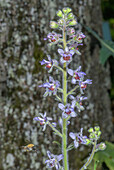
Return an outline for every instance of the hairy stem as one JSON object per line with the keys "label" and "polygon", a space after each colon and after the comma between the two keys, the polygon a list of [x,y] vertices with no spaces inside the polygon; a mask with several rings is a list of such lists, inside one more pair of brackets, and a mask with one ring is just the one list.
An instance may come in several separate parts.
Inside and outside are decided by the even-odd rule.
{"label": "hairy stem", "polygon": [[91,162],[93,158],[96,148],[97,140],[95,140],[93,149],[91,154],[87,161],[84,165],[80,170],[82,170],[86,169]]}
{"label": "hairy stem", "polygon": [[54,65],[54,66],[63,72],[63,69],[60,67],[56,65]]}
{"label": "hairy stem", "polygon": [[76,86],[74,86],[76,87],[72,89],[67,95],[67,96],[71,94],[73,93],[71,92],[73,92],[80,86],[78,85]]}
{"label": "hairy stem", "polygon": [[56,128],[54,128],[52,124],[48,121],[48,125],[52,128],[55,133],[56,131],[56,135],[57,133],[60,137],[64,137],[63,136]]}
{"label": "hairy stem", "polygon": [[[63,148],[63,153],[64,157],[63,161],[64,165],[64,170],[68,170],[68,163],[67,148],[67,121],[64,117],[63,119],[63,130],[62,128],[63,139],[62,143],[63,147],[62,150]],[[67,103],[67,76],[66,63],[64,63],[63,66],[63,100],[65,106]],[[63,41],[64,51],[66,47],[66,27],[64,23],[63,34]]]}

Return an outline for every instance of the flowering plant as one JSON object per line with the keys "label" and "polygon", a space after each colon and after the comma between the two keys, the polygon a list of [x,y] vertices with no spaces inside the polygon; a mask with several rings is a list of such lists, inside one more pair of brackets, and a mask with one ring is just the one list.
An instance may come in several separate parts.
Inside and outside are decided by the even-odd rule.
{"label": "flowering plant", "polygon": [[[40,65],[45,65],[45,67],[50,73],[52,71],[53,67],[55,67],[61,71],[63,76],[63,81],[62,88],[60,88],[60,83],[58,80],[54,80],[50,75],[49,77],[49,81],[39,86],[40,87],[46,88],[46,93],[45,91],[44,98],[48,95],[53,95],[59,100],[58,107],[59,107],[61,112],[61,116],[62,132],[58,131],[56,128],[56,123],[51,123],[52,118],[46,116],[46,113],[42,114],[42,113],[39,114],[40,116],[34,118],[34,120],[40,122],[40,124],[43,128],[44,131],[46,129],[46,125],[49,125],[52,129],[62,140],[62,153],[59,154],[61,155],[55,155],[50,153],[50,151],[47,151],[47,153],[49,160],[44,161],[49,169],[54,167],[58,170],[59,169],[69,170],[68,157],[68,151],[74,148],[78,148],[80,144],[87,145],[93,145],[93,149],[87,161],[81,169],[82,170],[86,169],[87,167],[90,163],[96,151],[105,149],[105,147],[106,147],[104,143],[97,144],[97,142],[101,134],[100,127],[97,126],[93,128],[91,128],[87,131],[90,133],[89,137],[83,135],[83,128],[81,128],[80,132],[70,132],[68,136],[74,141],[69,145],[67,143],[67,126],[70,122],[71,117],[76,118],[77,116],[76,109],[76,107],[78,112],[79,112],[85,109],[82,105],[82,101],[87,99],[87,97],[83,96],[85,90],[87,86],[87,84],[92,84],[92,80],[88,79],[84,80],[85,73],[81,71],[81,66],[80,66],[74,70],[70,69],[69,66],[70,62],[72,61],[75,54],[80,55],[82,55],[81,54],[78,47],[83,45],[83,40],[86,36],[80,31],[76,31],[73,26],[74,26],[78,23],[77,22],[70,8],[63,8],[63,10],[59,10],[56,15],[60,18],[57,22],[53,21],[50,22],[50,27],[53,29],[57,29],[62,31],[62,34],[57,34],[59,33],[53,32],[49,33],[45,39],[46,40],[48,40],[50,45],[52,45],[56,44],[61,48],[57,49],[60,56],[60,62],[53,60],[48,54],[48,61],[44,59],[40,62],[42,64]],[[67,72],[71,77],[71,82],[74,86],[74,88],[68,92],[67,86],[68,86],[67,76]],[[74,92],[78,87],[80,92],[77,96],[73,96]],[[63,160],[63,165],[61,166],[59,162],[61,162],[59,161]],[[59,91],[62,95],[60,98],[58,95]],[[68,98],[70,102],[68,104]]]}

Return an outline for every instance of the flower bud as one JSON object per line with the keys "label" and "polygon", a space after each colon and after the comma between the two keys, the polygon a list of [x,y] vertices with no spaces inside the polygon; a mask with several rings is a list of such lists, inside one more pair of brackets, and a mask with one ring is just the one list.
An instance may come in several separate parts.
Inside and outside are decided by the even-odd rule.
{"label": "flower bud", "polygon": [[63,8],[63,12],[66,14],[67,14],[72,11],[71,10],[70,8]]}
{"label": "flower bud", "polygon": [[62,11],[60,9],[57,13],[57,16],[62,17],[63,15]]}
{"label": "flower bud", "polygon": [[95,137],[95,134],[94,133],[90,133],[89,137],[92,139],[96,138]]}
{"label": "flower bud", "polygon": [[53,21],[50,22],[50,27],[53,28],[58,28],[59,24],[58,26],[57,22]]}
{"label": "flower bud", "polygon": [[106,147],[105,143],[101,142],[98,147],[99,150],[104,150]]}
{"label": "flower bud", "polygon": [[58,22],[59,25],[63,25],[64,22],[63,19],[59,19]]}
{"label": "flower bud", "polygon": [[99,131],[100,129],[100,127],[98,126],[96,126],[94,127],[95,131]]}
{"label": "flower bud", "polygon": [[101,131],[98,131],[97,136],[99,137],[101,135]]}
{"label": "flower bud", "polygon": [[87,139],[86,140],[87,144],[86,142],[87,145],[91,143],[91,140]]}
{"label": "flower bud", "polygon": [[73,21],[69,22],[70,23],[68,24],[72,26],[77,24],[76,20],[72,20]]}
{"label": "flower bud", "polygon": [[94,131],[93,128],[91,128],[87,131],[89,132],[90,132],[90,133]]}
{"label": "flower bud", "polygon": [[70,13],[67,18],[70,19],[74,19],[74,15],[71,13]]}

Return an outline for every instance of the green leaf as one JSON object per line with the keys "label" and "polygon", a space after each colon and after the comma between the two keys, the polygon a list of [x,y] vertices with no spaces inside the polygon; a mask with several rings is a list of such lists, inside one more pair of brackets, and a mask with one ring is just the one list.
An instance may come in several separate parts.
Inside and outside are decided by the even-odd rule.
{"label": "green leaf", "polygon": [[[100,60],[103,65],[104,65],[106,61],[107,61],[110,56],[113,56],[114,58],[114,53],[108,48],[114,49],[114,42],[107,40],[106,40],[103,42],[107,45],[105,46],[102,44],[102,47],[100,51]],[[108,46],[110,48],[105,47]]]}
{"label": "green leaf", "polygon": [[104,162],[105,162],[107,166],[110,170],[114,170],[114,144],[111,143],[106,141],[105,143],[106,145],[106,149],[102,151],[99,151],[95,154],[94,159],[95,161],[99,160],[101,163]]}

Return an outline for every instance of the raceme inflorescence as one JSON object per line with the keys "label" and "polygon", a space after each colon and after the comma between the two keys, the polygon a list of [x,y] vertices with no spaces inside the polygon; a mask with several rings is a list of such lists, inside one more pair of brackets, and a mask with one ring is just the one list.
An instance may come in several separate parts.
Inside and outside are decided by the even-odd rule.
{"label": "raceme inflorescence", "polygon": [[[77,21],[70,8],[64,8],[56,13],[59,18],[57,22],[55,21],[51,21],[50,24],[51,29],[57,30],[57,28],[60,32],[59,34],[54,31],[50,32],[44,40],[48,41],[50,46],[53,45],[57,45],[58,51],[59,60],[52,59],[48,54],[47,59],[43,59],[40,63],[45,66],[45,68],[49,73],[53,71],[53,67],[60,70],[62,74],[62,84],[57,80],[56,80],[51,76],[49,76],[49,80],[43,84],[38,86],[45,89],[44,97],[54,95],[58,102],[58,108],[60,109],[61,115],[60,123],[62,127],[62,131],[57,130],[55,122],[52,122],[52,118],[47,116],[49,113],[39,113],[38,117],[35,117],[34,120],[39,122],[42,127],[43,132],[48,124],[52,129],[62,140],[62,150],[60,155],[55,155],[48,151],[47,150],[47,155],[48,159],[45,162],[47,168],[53,168],[64,170],[69,170],[68,157],[68,151],[74,148],[75,149],[79,147],[79,145],[93,145],[92,151],[86,163],[82,166],[81,170],[83,170],[87,168],[93,158],[95,152],[99,150],[104,150],[106,146],[104,143],[97,143],[100,137],[101,133],[99,125],[94,127],[95,128],[90,127],[88,131],[89,137],[83,135],[83,128],[80,129],[80,132],[77,132],[74,128],[74,131],[68,134],[68,125],[70,124],[71,118],[75,120],[77,116],[77,112],[80,112],[84,110],[82,103],[85,100],[87,100],[87,97],[83,95],[87,86],[92,84],[92,80],[88,79],[85,79],[86,74],[81,70],[81,66],[79,66],[73,70],[70,68],[70,64],[73,60],[74,55],[81,55],[79,47],[83,45],[83,40],[86,36],[79,30],[75,30],[75,26],[77,25]],[[70,76],[72,85],[73,83],[74,88],[68,91],[68,76]],[[68,145],[67,141],[69,136],[73,142]],[[76,89],[79,89],[79,92],[77,96],[74,97]],[[61,160],[63,160],[63,164],[59,164]]]}

